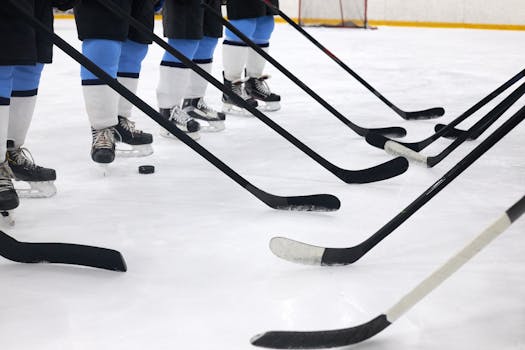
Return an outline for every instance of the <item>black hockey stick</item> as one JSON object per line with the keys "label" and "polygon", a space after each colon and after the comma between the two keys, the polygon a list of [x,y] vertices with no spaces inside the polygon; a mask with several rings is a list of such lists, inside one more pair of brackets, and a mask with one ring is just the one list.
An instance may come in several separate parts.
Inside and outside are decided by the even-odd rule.
{"label": "black hockey stick", "polygon": [[31,25],[48,35],[52,42],[76,61],[88,69],[122,96],[164,128],[220,170],[229,177],[271,208],[285,210],[322,211],[331,211],[340,209],[340,202],[338,198],[332,195],[326,194],[304,196],[297,196],[287,197],[274,195],[263,191],[252,184],[228,166],[170,122],[164,118],[156,111],[146,103],[123,86],[92,62],[85,57],[60,37],[51,31],[43,24],[24,9],[24,7],[14,0],[10,0],[10,2]]}
{"label": "black hockey stick", "polygon": [[506,211],[503,215],[439,268],[408,293],[387,311],[368,322],[354,327],[334,330],[301,332],[293,331],[271,331],[254,337],[251,341],[253,345],[269,348],[284,349],[311,349],[341,347],[361,342],[374,336],[390,325],[427,295],[434,290],[485,247],[501,234],[525,212],[525,197],[523,197]]}
{"label": "black hockey stick", "polygon": [[[441,137],[445,137],[450,133],[455,138],[464,133],[453,128],[478,111],[484,106],[502,93],[524,77],[525,77],[525,70],[523,70],[517,74],[481,100],[455,119],[443,128],[432,135],[421,141],[415,142],[408,142],[394,141],[414,151],[419,152]],[[368,142],[374,146],[382,149],[384,148],[381,143],[371,142],[369,138]]]}
{"label": "black hockey stick", "polygon": [[481,133],[487,129],[515,103],[525,94],[525,83],[521,85],[475,124],[466,132],[462,134],[441,152],[435,156],[426,156],[412,150],[394,141],[389,140],[381,135],[372,135],[367,136],[367,142],[376,146],[384,149],[387,153],[395,155],[400,155],[424,165],[430,168],[438,164],[452,152],[468,139],[472,139],[477,138],[478,133]]}
{"label": "black hockey stick", "polygon": [[308,33],[277,7],[268,0],[260,0],[281,17],[310,41],[334,61],[348,73],[358,81],[383,102],[400,116],[404,119],[409,120],[431,119],[443,116],[445,112],[442,107],[437,107],[424,110],[407,112],[400,109],[374,88],[365,80],[338,58],[335,54],[330,51]]}
{"label": "black hockey stick", "polygon": [[398,127],[393,127],[370,129],[364,128],[355,124],[344,116],[325,100],[316,93],[276,60],[267,53],[234,26],[212,7],[205,2],[200,2],[207,10],[221,21],[225,27],[226,27],[266,60],[274,66],[304,91],[342,122],[359,135],[364,137],[370,132],[397,137],[401,137],[406,135],[406,129]]}
{"label": "black hockey stick", "polygon": [[355,246],[347,248],[326,248],[303,243],[282,237],[273,238],[270,244],[270,248],[274,254],[285,260],[303,264],[332,266],[333,265],[346,265],[354,263],[388,236],[463,172],[515,127],[525,119],[525,107],[523,107],[496,130],[444,175],[397,215],[371,236],[361,243]]}
{"label": "black hockey stick", "polygon": [[115,250],[91,246],[63,243],[33,243],[21,242],[16,240],[2,231],[0,231],[0,255],[9,260],[20,263],[48,263],[78,265],[110,270],[125,272],[127,269],[124,259],[120,252]]}
{"label": "black hockey stick", "polygon": [[110,1],[96,0],[109,10],[127,21],[140,32],[156,43],[206,80],[211,84],[223,92],[240,105],[249,111],[260,120],[284,138],[302,151],[326,169],[343,181],[347,183],[366,183],[384,180],[404,173],[408,168],[408,161],[401,157],[396,158],[389,161],[370,168],[359,170],[349,170],[340,168],[328,161],[285,130],[259,110],[251,106],[242,98],[226,87],[216,79],[155,34],[145,26],[125,12],[117,5]]}

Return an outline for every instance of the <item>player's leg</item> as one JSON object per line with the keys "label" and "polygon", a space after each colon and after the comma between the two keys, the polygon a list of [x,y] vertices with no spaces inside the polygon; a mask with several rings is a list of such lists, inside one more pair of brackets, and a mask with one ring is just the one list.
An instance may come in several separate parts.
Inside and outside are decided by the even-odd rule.
{"label": "player's leg", "polygon": [[35,65],[21,66],[15,66],[13,74],[13,88],[11,94],[11,105],[9,113],[9,117],[7,158],[10,167],[13,172],[15,180],[27,182],[31,185],[29,189],[22,189],[18,192],[24,197],[52,197],[56,192],[56,188],[53,182],[56,180],[56,173],[54,169],[42,167],[35,164],[32,155],[27,149],[23,147],[30,124],[34,113],[41,74],[44,65],[40,63]]}
{"label": "player's leg", "polygon": [[[266,80],[270,77],[263,74],[266,62],[266,60],[254,50],[250,48],[248,54],[246,65],[246,75],[248,79],[245,84],[246,91],[250,96],[259,101],[263,102],[265,111],[275,111],[280,109],[280,96],[271,92]],[[262,50],[267,52],[269,48],[271,35],[274,29],[274,17],[271,15],[256,18],[256,28],[253,34],[253,40]]]}
{"label": "player's leg", "polygon": [[[133,105],[127,100],[121,96],[118,103],[118,124],[115,126],[117,142],[122,142],[132,146],[132,150],[119,150],[118,154],[122,156],[146,156],[152,154],[153,150],[151,146],[153,139],[152,135],[144,132],[136,128],[134,122],[130,120]],[[137,93],[141,64],[147,53],[148,49],[148,44],[139,43],[128,39],[122,45],[121,53],[118,67],[117,80],[129,90],[135,94]]]}
{"label": "player's leg", "polygon": [[[194,139],[199,139],[200,124],[185,112],[182,108],[182,101],[186,97],[189,86],[192,71],[178,59],[169,53],[165,52],[160,65],[159,74],[159,80],[157,88],[157,97],[159,109],[161,114]],[[171,46],[189,59],[193,59],[198,49],[200,41],[203,37],[202,26],[203,21],[202,16],[203,10],[200,6],[200,0],[193,0],[186,3],[177,3],[171,0],[165,3],[163,9],[163,16],[164,36],[168,38],[168,42]],[[161,129],[161,135],[168,137],[172,136],[167,130]]]}
{"label": "player's leg", "polygon": [[[214,109],[205,102],[204,96],[209,82],[196,73],[192,71],[190,75],[190,80],[186,95],[182,105],[182,109],[193,118],[199,121],[203,121],[207,123],[208,127],[202,129],[206,131],[220,131],[224,129],[225,114]],[[211,74],[213,62],[213,55],[219,38],[205,36],[199,43],[198,48],[194,57],[193,62],[205,71]]]}
{"label": "player's leg", "polygon": [[[225,35],[225,39],[223,42],[223,72],[224,84],[253,107],[257,107],[257,101],[244,93],[244,80],[242,79],[248,56],[248,46],[239,38],[226,28]],[[244,34],[251,38],[256,28],[256,18],[246,18],[244,19],[232,19],[231,23]],[[233,100],[226,95],[223,95],[224,111],[228,113],[238,113],[242,111],[242,107],[237,105]]]}

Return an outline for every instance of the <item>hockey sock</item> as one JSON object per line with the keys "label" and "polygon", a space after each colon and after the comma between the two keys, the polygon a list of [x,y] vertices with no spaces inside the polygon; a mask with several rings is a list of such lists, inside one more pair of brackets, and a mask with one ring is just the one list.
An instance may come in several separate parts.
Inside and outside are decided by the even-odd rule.
{"label": "hockey sock", "polygon": [[223,43],[223,60],[224,76],[226,80],[233,81],[238,80],[242,77],[248,55],[248,47],[244,44],[225,40]]}
{"label": "hockey sock", "polygon": [[[218,42],[218,38],[209,37],[205,37],[199,41],[199,44],[194,56],[193,62],[208,73],[211,74],[212,70],[213,56]],[[199,98],[204,97],[208,83],[207,81],[196,73],[192,71],[190,74],[190,79],[187,94],[183,97],[188,98]]]}
{"label": "hockey sock", "polygon": [[9,102],[9,98],[0,97],[0,163],[4,162],[6,158],[7,146],[7,133],[9,121],[9,111],[10,107]]}
{"label": "hockey sock", "polygon": [[[147,53],[148,49],[148,45],[129,40],[126,40],[122,45],[121,53],[118,67],[117,78],[119,82],[136,95],[138,85],[138,80],[141,69],[141,64]],[[133,105],[129,101],[120,96],[119,100],[118,111],[118,115],[128,118],[130,118]]]}
{"label": "hockey sock", "polygon": [[157,89],[157,99],[159,108],[168,109],[181,104],[181,100],[186,96],[187,89],[190,77],[191,70],[190,69],[175,63],[171,65],[167,65],[167,63],[163,62],[160,67],[159,74],[159,81]]}
{"label": "hockey sock", "polygon": [[[254,50],[250,48],[248,54],[246,65],[246,73],[248,77],[258,78],[262,76],[266,64],[266,60]],[[269,44],[257,44],[263,51],[268,52],[269,48]]]}

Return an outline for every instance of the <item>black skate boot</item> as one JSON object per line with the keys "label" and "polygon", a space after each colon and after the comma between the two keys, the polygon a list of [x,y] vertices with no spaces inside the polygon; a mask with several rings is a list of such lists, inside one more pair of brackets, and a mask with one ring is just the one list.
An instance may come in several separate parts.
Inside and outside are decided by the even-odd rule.
{"label": "black skate boot", "polygon": [[[246,94],[243,87],[244,81],[243,79],[236,80],[234,81],[230,81],[224,78],[224,84],[226,88],[231,90],[240,97],[244,99],[250,106],[255,108],[259,105],[256,100]],[[250,112],[246,110],[241,106],[237,104],[229,97],[224,93],[222,98],[223,106],[223,112],[227,114],[250,115]],[[223,74],[224,77],[224,71]]]}
{"label": "black skate boot", "polygon": [[205,121],[209,127],[202,127],[201,130],[204,131],[215,132],[224,130],[225,126],[224,124],[225,118],[225,113],[217,111],[207,105],[202,97],[200,98],[186,99],[183,101],[182,110],[188,114],[191,117],[195,119]]}
{"label": "black skate boot", "polygon": [[91,157],[94,162],[101,164],[108,164],[114,161],[115,155],[115,131],[114,127],[110,127],[106,128],[97,130],[92,128],[92,133],[93,141],[92,139]]}
{"label": "black skate boot", "polygon": [[[7,161],[12,171],[14,179],[17,181],[23,181],[28,183],[30,187],[29,189],[17,189],[17,191],[22,198],[49,198],[56,194],[56,189],[54,182],[56,179],[56,173],[54,169],[42,167],[35,164],[30,152],[25,148],[20,147],[16,148],[12,147],[12,141],[8,141]],[[11,142],[11,147],[9,146]]]}
{"label": "black skate boot", "polygon": [[266,81],[271,76],[267,75],[264,75],[258,78],[251,77],[246,81],[245,86],[246,93],[253,98],[259,101],[264,102],[264,105],[260,107],[261,110],[268,111],[276,111],[281,108],[280,104],[281,98],[278,94],[272,93]]}
{"label": "black skate boot", "polygon": [[[200,124],[196,121],[178,106],[168,109],[160,108],[160,114],[178,128],[184,132],[189,136],[195,140],[200,138],[199,132],[200,128]],[[171,133],[163,128],[162,127],[160,133],[162,137],[172,138],[176,138]]]}
{"label": "black skate boot", "polygon": [[0,214],[3,220],[10,226],[14,225],[14,220],[11,213],[12,210],[18,207],[19,203],[19,198],[15,189],[14,188],[11,180],[14,176],[8,164],[7,160],[0,164]]}
{"label": "black skate boot", "polygon": [[132,148],[129,150],[117,149],[117,155],[124,157],[142,157],[151,155],[153,153],[153,149],[151,145],[153,141],[153,136],[135,128],[135,123],[122,116],[118,116],[119,123],[113,128],[116,130],[115,137],[116,141],[130,145]]}

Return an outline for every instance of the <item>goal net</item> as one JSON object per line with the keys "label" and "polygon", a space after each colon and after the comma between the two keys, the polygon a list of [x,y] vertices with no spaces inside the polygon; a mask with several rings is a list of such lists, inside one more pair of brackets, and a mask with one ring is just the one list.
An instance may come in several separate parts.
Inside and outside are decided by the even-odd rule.
{"label": "goal net", "polygon": [[302,26],[325,26],[338,27],[361,28],[368,28],[367,13],[367,0],[299,0],[299,24]]}

